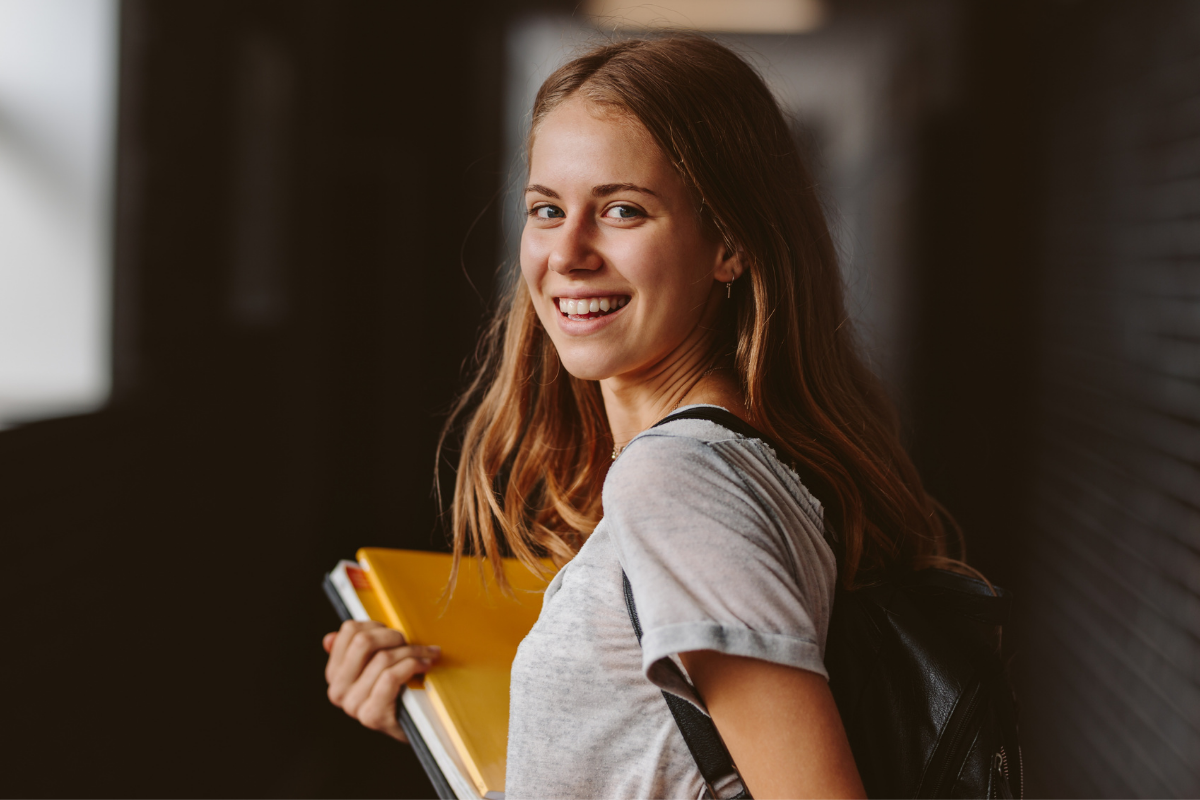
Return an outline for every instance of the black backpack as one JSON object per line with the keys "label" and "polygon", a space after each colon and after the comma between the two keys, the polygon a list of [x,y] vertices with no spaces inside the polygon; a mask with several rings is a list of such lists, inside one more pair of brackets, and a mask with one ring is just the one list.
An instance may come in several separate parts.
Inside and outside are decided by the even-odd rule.
{"label": "black backpack", "polygon": [[[825,660],[830,686],[868,797],[970,797],[1007,798],[1023,796],[1023,770],[1018,740],[1016,699],[999,653],[999,630],[1010,613],[1011,599],[999,586],[993,590],[979,580],[943,570],[925,569],[895,580],[849,592],[838,588],[827,637]],[[732,784],[737,771],[710,718],[682,699],[663,693],[712,795]],[[676,412],[657,424],[682,419],[704,419],[746,436],[772,442],[731,412],[714,407],[699,407]],[[639,642],[642,634],[630,585],[624,580],[625,601]],[[745,787],[733,797],[750,797]]]}

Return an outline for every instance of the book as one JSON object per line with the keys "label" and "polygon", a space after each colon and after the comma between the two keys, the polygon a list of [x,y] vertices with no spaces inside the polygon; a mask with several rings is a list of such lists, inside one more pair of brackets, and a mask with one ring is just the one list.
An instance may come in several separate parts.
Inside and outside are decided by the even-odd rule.
{"label": "book", "polygon": [[481,570],[470,560],[463,561],[453,595],[445,596],[453,558],[446,554],[379,548],[360,548],[357,562],[341,561],[325,578],[325,592],[342,619],[375,620],[402,632],[410,643],[441,646],[442,656],[423,678],[419,676],[401,693],[397,717],[440,798],[501,800],[503,793],[508,721],[509,677],[517,647],[538,617],[546,581],[515,559],[504,559],[504,572],[514,595],[502,594],[488,566]]}

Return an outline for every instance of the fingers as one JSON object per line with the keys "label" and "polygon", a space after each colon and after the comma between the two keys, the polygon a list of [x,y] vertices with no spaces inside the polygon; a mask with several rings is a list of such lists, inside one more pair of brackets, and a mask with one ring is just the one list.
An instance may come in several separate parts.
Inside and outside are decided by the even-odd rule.
{"label": "fingers", "polygon": [[396,701],[400,692],[413,675],[428,668],[430,661],[408,657],[397,661],[381,671],[362,704],[357,707],[355,717],[367,728],[385,733],[401,741],[407,741],[397,720]]}
{"label": "fingers", "polygon": [[409,646],[380,651],[373,657],[357,680],[349,687],[338,703],[345,712],[372,729],[390,731],[395,715],[395,701],[405,684],[417,674],[426,671],[438,657],[440,650],[435,647]]}
{"label": "fingers", "polygon": [[396,719],[396,701],[405,684],[417,674],[426,671],[440,655],[440,647],[408,645],[403,635],[378,623],[348,621],[335,633],[326,634],[321,644],[329,654],[326,670],[329,700],[369,728],[386,733],[401,741],[407,741]]}
{"label": "fingers", "polygon": [[377,651],[360,674],[349,686],[336,704],[352,716],[356,716],[358,707],[365,701],[382,673],[406,659],[413,662],[412,671],[404,680],[408,681],[416,672],[424,671],[432,661],[432,654],[428,648],[412,647],[401,647]]}
{"label": "fingers", "polygon": [[[340,659],[356,633],[368,630],[379,629],[389,630],[383,624],[373,621],[365,621],[361,622],[352,620],[344,621],[336,633],[332,650],[330,652],[331,656],[336,656]],[[393,631],[403,643],[404,637],[399,632]]]}
{"label": "fingers", "polygon": [[380,731],[402,742],[408,741],[397,721],[396,701],[406,683],[415,675],[428,669],[440,654],[440,649],[435,647],[404,646],[377,651],[361,673],[341,695],[338,688],[331,684],[329,691],[330,700],[369,729]]}
{"label": "fingers", "polygon": [[387,628],[378,622],[365,622],[347,621],[342,625],[333,642],[325,673],[326,680],[332,685],[342,679],[352,680],[358,676],[376,650],[385,648],[401,646],[407,643],[404,637],[400,632]]}

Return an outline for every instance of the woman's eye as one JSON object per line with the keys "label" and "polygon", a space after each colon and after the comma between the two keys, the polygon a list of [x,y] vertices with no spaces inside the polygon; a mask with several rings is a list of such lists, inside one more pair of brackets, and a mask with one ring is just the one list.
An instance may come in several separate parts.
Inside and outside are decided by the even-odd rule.
{"label": "woman's eye", "polygon": [[555,219],[565,217],[565,213],[560,208],[550,205],[544,205],[535,207],[529,211],[530,216],[542,219]]}
{"label": "woman's eye", "polygon": [[604,213],[605,217],[628,220],[643,216],[642,212],[635,207],[627,205],[618,205],[608,208]]}

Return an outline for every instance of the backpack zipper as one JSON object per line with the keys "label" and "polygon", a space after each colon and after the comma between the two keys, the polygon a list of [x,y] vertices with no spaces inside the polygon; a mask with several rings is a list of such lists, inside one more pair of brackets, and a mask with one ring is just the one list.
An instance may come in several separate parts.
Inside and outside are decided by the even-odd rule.
{"label": "backpack zipper", "polygon": [[1002,745],[1000,749],[993,756],[989,781],[988,798],[1013,798],[1012,788],[1009,773],[1006,753]]}
{"label": "backpack zipper", "polygon": [[[1017,747],[1017,760],[1016,767],[1018,771],[1018,794],[1016,795],[1019,800],[1023,800],[1024,796],[1024,772],[1020,745],[1018,742]],[[1009,782],[1011,790],[1011,778],[1010,763],[1005,746],[1001,745],[997,754],[1001,760],[1004,778]]]}
{"label": "backpack zipper", "polygon": [[1019,742],[1017,748],[1017,765],[1019,772],[1019,792],[1018,797],[1022,800],[1024,799],[1024,776],[1023,755]]}

